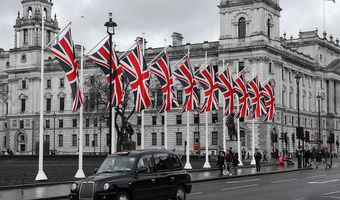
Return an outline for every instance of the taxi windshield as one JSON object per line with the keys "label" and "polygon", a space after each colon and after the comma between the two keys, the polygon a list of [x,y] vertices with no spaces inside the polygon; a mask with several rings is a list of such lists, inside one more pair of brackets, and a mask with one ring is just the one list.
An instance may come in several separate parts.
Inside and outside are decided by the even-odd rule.
{"label": "taxi windshield", "polygon": [[98,170],[97,173],[117,173],[122,172],[122,173],[131,171],[135,163],[136,158],[131,156],[112,156],[114,157],[110,157],[106,158]]}

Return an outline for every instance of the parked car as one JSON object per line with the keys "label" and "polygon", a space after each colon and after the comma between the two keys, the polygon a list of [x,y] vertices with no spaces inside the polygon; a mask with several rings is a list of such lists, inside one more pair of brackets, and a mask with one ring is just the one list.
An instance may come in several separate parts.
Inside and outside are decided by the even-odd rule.
{"label": "parked car", "polygon": [[129,200],[158,200],[162,199],[185,200],[186,194],[190,193],[192,188],[191,181],[191,175],[184,170],[178,155],[173,152],[165,150],[146,150],[144,151],[137,151],[125,152],[109,155],[103,162],[94,175],[90,176],[83,180],[75,182],[71,185],[69,198],[72,200],[81,199],[102,199]]}

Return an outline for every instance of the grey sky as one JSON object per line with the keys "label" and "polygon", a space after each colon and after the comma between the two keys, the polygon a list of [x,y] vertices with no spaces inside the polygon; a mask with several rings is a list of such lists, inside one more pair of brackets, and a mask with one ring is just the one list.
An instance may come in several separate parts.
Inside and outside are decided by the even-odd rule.
{"label": "grey sky", "polygon": [[[148,46],[158,47],[164,45],[164,38],[170,43],[172,32],[179,32],[183,34],[184,38],[184,43],[188,42],[193,43],[206,41],[216,41],[219,37],[219,15],[217,6],[220,0],[53,0],[54,4],[53,13],[57,13],[57,17],[61,28],[66,25],[69,21],[73,22],[72,28],[73,38],[76,43],[80,43],[83,35],[85,48],[89,49],[104,37],[106,29],[103,25],[108,19],[108,13],[113,11],[114,19],[118,25],[116,32],[116,38],[118,49],[123,50],[129,47],[135,38],[144,32],[148,41]],[[323,0],[280,0],[280,5],[283,10],[281,13],[281,36],[286,30],[288,37],[292,34],[295,38],[299,31],[313,30],[317,27],[322,33]],[[14,30],[13,28],[18,10],[22,13],[21,0],[2,0],[0,10],[2,16],[0,19],[0,48],[7,50],[14,47]],[[336,38],[340,36],[339,20],[340,18],[340,1],[335,4],[330,1],[326,1],[326,30]],[[81,15],[85,15],[84,34],[80,32]]]}

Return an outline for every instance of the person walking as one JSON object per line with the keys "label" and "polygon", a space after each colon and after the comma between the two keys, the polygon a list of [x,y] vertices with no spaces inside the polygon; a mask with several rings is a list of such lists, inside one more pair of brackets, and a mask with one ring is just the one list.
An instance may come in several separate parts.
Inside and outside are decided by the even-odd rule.
{"label": "person walking", "polygon": [[238,154],[236,150],[235,149],[233,156],[233,162],[232,160],[234,173],[236,176],[237,172],[237,168],[239,163],[238,157]]}
{"label": "person walking", "polygon": [[232,175],[231,173],[232,167],[233,157],[232,148],[231,146],[226,156],[227,169],[226,167],[226,169],[228,174],[231,175]]}
{"label": "person walking", "polygon": [[263,155],[263,162],[268,162],[267,155],[268,155],[268,151],[265,149],[264,148]]}
{"label": "person walking", "polygon": [[220,172],[221,177],[223,175],[223,171],[225,166],[224,165],[225,155],[223,151],[220,151],[218,156],[216,165],[218,165]]}
{"label": "person walking", "polygon": [[262,158],[262,154],[260,153],[258,149],[256,149],[256,151],[254,155],[256,163],[256,171],[259,172],[260,172],[260,163]]}
{"label": "person walking", "polygon": [[310,164],[309,160],[311,156],[310,150],[307,150],[305,153],[305,163],[304,167],[308,167],[307,166],[311,167],[311,162]]}
{"label": "person walking", "polygon": [[317,152],[315,148],[314,147],[310,155],[311,160],[310,165],[311,168],[313,163],[315,165],[315,169],[319,169],[318,168],[316,161],[317,156]]}
{"label": "person walking", "polygon": [[242,157],[242,160],[245,160],[246,155],[246,151],[244,147],[242,150],[242,155],[241,153]]}

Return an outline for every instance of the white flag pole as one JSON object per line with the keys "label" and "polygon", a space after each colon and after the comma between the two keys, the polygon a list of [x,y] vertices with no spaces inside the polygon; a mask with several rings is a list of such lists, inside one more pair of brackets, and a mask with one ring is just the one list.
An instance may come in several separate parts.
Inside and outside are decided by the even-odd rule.
{"label": "white flag pole", "polygon": [[[251,165],[256,165],[255,156],[254,158],[255,152],[255,118],[254,120],[255,116],[254,115],[254,118],[252,120],[252,156]],[[254,71],[255,71],[254,67],[252,70],[252,74],[253,76],[255,75]],[[255,112],[255,110],[252,111]]]}
{"label": "white flag pole", "polygon": [[[144,110],[142,110],[142,114],[141,129],[141,149],[144,149],[145,147],[145,143],[144,136],[145,138],[144,127],[144,118],[145,118],[144,114]],[[142,52],[141,63],[142,71],[144,67],[144,59],[143,61],[145,54],[145,33],[141,34],[143,35],[142,40],[142,49],[143,47],[142,51],[144,52]]]}
{"label": "white flag pole", "polygon": [[[226,145],[226,116],[223,116],[222,114],[223,120],[223,149],[226,153],[227,152]],[[226,106],[226,103],[224,97],[223,100],[223,107],[222,111],[223,109],[222,113],[223,113]],[[224,68],[225,62],[224,58],[222,64],[223,67],[221,68]],[[223,95],[222,96],[223,98]]]}
{"label": "white flag pole", "polygon": [[[206,110],[205,115],[205,120],[206,136],[205,142],[206,152],[205,159],[205,163],[203,167],[204,168],[211,168],[209,161],[209,146],[208,137],[209,139],[208,130],[208,113]],[[208,54],[207,49],[205,52],[205,64],[207,64]],[[197,71],[199,71],[198,69]]]}
{"label": "white flag pole", "polygon": [[[186,163],[184,169],[192,169],[192,167],[190,163],[190,141],[189,143],[190,139],[190,111],[187,111],[187,135],[186,142],[187,140],[186,151]],[[190,45],[188,45],[188,56],[190,53]]]}
{"label": "white flag pole", "polygon": [[[237,121],[237,146],[238,150],[237,148],[238,154],[239,166],[243,166],[242,160],[241,157],[241,150],[240,135],[240,119],[238,116]],[[237,106],[239,109],[239,98],[237,98]],[[237,65],[237,75],[239,72],[239,65]]]}
{"label": "white flag pole", "polygon": [[37,181],[43,181],[48,180],[43,170],[43,117],[44,109],[43,111],[44,99],[44,52],[45,35],[44,24],[44,19],[45,21],[44,14],[44,9],[42,5],[41,8],[42,25],[42,29],[41,50],[41,71],[40,100],[40,118],[39,137],[39,164],[38,173],[35,179]]}
{"label": "white flag pole", "polygon": [[[75,176],[75,178],[85,178],[85,175],[83,171],[83,105],[81,105],[80,108],[80,119],[79,130],[80,128],[79,137],[79,155],[78,170]],[[83,45],[84,39],[83,41],[83,36],[82,34],[81,41],[81,67],[80,65],[81,70],[80,77],[80,89],[83,90],[83,86],[84,68],[84,49]],[[84,33],[83,28],[84,20],[84,16],[81,16],[81,33]]]}

